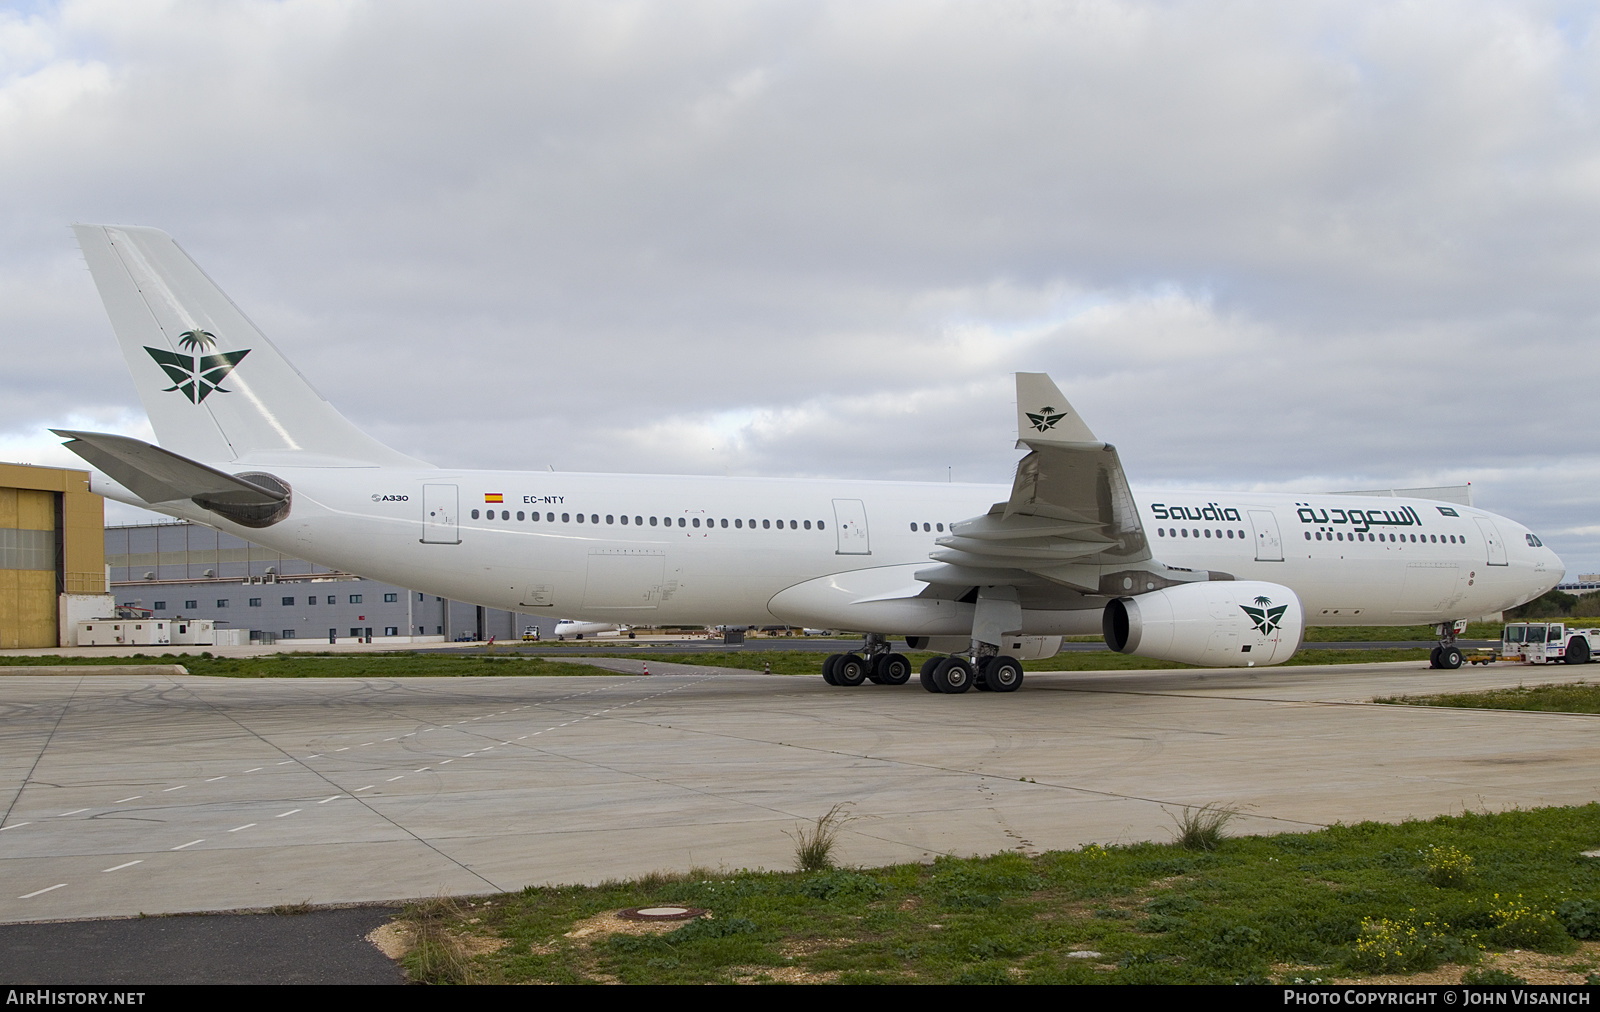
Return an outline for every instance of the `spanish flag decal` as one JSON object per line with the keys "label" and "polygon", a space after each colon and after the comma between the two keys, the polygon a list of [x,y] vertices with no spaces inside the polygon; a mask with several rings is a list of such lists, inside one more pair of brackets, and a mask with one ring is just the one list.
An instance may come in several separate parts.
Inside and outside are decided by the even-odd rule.
{"label": "spanish flag decal", "polygon": [[486,493],[483,500],[487,503],[504,503],[503,494],[497,493]]}

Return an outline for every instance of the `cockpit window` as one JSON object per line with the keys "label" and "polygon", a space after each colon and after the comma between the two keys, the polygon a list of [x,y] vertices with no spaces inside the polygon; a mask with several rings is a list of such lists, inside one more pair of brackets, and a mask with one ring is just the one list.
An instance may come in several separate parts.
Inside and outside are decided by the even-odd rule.
{"label": "cockpit window", "polygon": [[1542,547],[1542,540],[1532,533],[1526,533],[1525,537],[1527,544],[1531,547]]}

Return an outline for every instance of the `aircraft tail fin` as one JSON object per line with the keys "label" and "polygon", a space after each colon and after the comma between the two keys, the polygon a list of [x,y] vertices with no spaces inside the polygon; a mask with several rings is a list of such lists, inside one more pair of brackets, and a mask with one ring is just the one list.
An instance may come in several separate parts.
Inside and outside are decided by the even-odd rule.
{"label": "aircraft tail fin", "polygon": [[166,232],[148,227],[77,225],[73,227],[161,446],[194,460],[267,466],[428,466],[365,435],[326,401]]}
{"label": "aircraft tail fin", "polygon": [[1016,377],[1018,429],[1017,448],[1047,444],[1078,445],[1098,444],[1096,437],[1047,374],[1017,372]]}

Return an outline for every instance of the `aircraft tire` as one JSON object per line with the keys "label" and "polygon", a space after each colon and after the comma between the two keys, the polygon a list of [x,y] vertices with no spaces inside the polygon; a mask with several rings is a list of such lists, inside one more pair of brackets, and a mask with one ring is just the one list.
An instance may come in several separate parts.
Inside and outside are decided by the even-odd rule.
{"label": "aircraft tire", "polygon": [[1587,640],[1582,638],[1574,638],[1570,643],[1565,655],[1565,663],[1570,664],[1586,664],[1591,662],[1592,656]]}
{"label": "aircraft tire", "polygon": [[866,664],[860,656],[852,653],[848,653],[840,656],[833,666],[833,677],[835,685],[852,687],[861,685],[866,679]]}
{"label": "aircraft tire", "polygon": [[1463,655],[1459,648],[1452,646],[1440,648],[1438,668],[1449,670],[1459,669],[1463,662]]}
{"label": "aircraft tire", "polygon": [[942,661],[934,670],[933,679],[939,691],[949,694],[958,694],[965,693],[972,687],[976,674],[971,664],[961,657],[951,656]]}
{"label": "aircraft tire", "polygon": [[844,655],[838,654],[831,654],[824,660],[822,668],[822,675],[826,683],[830,685],[838,685],[834,677],[833,670],[835,663]]}
{"label": "aircraft tire", "polygon": [[1441,647],[1436,645],[1432,649],[1430,653],[1430,668],[1437,669],[1441,667],[1440,660]]}
{"label": "aircraft tire", "polygon": [[903,685],[909,680],[911,672],[909,661],[901,654],[890,653],[879,656],[874,665],[875,682],[886,685]]}
{"label": "aircraft tire", "polygon": [[1022,665],[1013,657],[1002,655],[991,659],[984,669],[984,679],[990,691],[1003,692],[1012,692],[1021,687],[1024,676]]}
{"label": "aircraft tire", "polygon": [[927,691],[931,693],[937,693],[942,691],[933,680],[933,671],[944,661],[944,657],[934,656],[925,660],[920,669],[920,684]]}

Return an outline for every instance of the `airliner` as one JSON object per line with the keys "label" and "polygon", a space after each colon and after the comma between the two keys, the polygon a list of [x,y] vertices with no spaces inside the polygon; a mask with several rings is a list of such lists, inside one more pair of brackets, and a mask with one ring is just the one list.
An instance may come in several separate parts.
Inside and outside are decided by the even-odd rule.
{"label": "airliner", "polygon": [[768,624],[858,630],[863,644],[822,664],[829,685],[904,684],[912,668],[891,640],[934,652],[919,678],[929,692],[1014,691],[1023,683],[1023,662],[1053,655],[1067,635],[1097,634],[1125,654],[1218,667],[1280,664],[1300,649],[1307,625],[1435,625],[1434,667],[1460,667],[1456,635],[1467,618],[1527,603],[1561,581],[1565,566],[1533,532],[1512,520],[1457,502],[1403,496],[1204,491],[1132,492],[1114,446],[1098,438],[1046,374],[1016,373],[1017,466],[1011,485],[473,470],[434,466],[379,443],[337,412],[165,232],[147,227],[77,225],[74,230],[160,445],[106,433],[54,429],[94,469],[90,488],[110,498],[206,525],[324,565],[482,606],[614,625]]}

